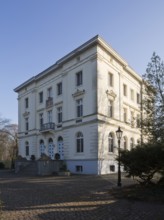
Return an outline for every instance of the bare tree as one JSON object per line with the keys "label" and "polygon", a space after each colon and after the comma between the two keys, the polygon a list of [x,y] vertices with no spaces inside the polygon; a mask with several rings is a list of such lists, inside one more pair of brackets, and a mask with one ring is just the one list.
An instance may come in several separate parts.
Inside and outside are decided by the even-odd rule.
{"label": "bare tree", "polygon": [[15,158],[16,159],[18,152],[18,141],[17,137],[18,129],[18,125],[16,124],[10,124],[10,122],[8,119],[4,119],[0,118],[0,160],[3,161],[11,161],[11,165],[13,166]]}

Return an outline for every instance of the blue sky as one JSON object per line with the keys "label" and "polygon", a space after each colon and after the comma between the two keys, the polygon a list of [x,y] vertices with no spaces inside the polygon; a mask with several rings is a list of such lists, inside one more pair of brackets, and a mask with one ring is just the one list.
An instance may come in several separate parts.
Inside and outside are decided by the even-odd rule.
{"label": "blue sky", "polygon": [[164,1],[162,0],[0,0],[0,104],[0,117],[11,119],[11,123],[17,123],[17,94],[12,90],[31,77],[39,73],[54,63],[59,59],[94,36],[98,34],[106,40],[129,64],[133,69],[141,75],[145,72],[148,63],[154,50],[164,61]]}

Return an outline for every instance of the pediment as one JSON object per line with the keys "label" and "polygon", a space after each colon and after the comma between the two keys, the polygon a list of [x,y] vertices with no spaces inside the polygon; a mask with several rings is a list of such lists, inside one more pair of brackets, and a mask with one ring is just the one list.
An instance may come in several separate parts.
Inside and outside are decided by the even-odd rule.
{"label": "pediment", "polygon": [[83,95],[85,92],[85,90],[80,90],[78,89],[75,91],[76,92],[71,95],[74,97],[75,97]]}

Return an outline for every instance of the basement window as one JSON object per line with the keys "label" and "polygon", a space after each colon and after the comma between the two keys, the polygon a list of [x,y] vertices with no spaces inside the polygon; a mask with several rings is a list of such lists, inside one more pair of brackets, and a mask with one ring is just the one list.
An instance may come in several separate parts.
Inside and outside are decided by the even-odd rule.
{"label": "basement window", "polygon": [[114,165],[110,165],[110,170],[111,172],[115,172],[115,166]]}
{"label": "basement window", "polygon": [[81,173],[83,172],[83,166],[79,165],[77,165],[76,168],[76,172]]}

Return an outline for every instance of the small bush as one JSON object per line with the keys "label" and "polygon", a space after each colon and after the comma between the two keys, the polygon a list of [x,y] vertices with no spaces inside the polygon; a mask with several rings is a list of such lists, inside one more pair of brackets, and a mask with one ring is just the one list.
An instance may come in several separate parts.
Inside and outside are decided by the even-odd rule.
{"label": "small bush", "polygon": [[35,159],[35,155],[31,155],[31,158],[30,158],[33,162]]}
{"label": "small bush", "polygon": [[60,160],[60,154],[58,153],[55,154],[55,159],[58,160]]}

